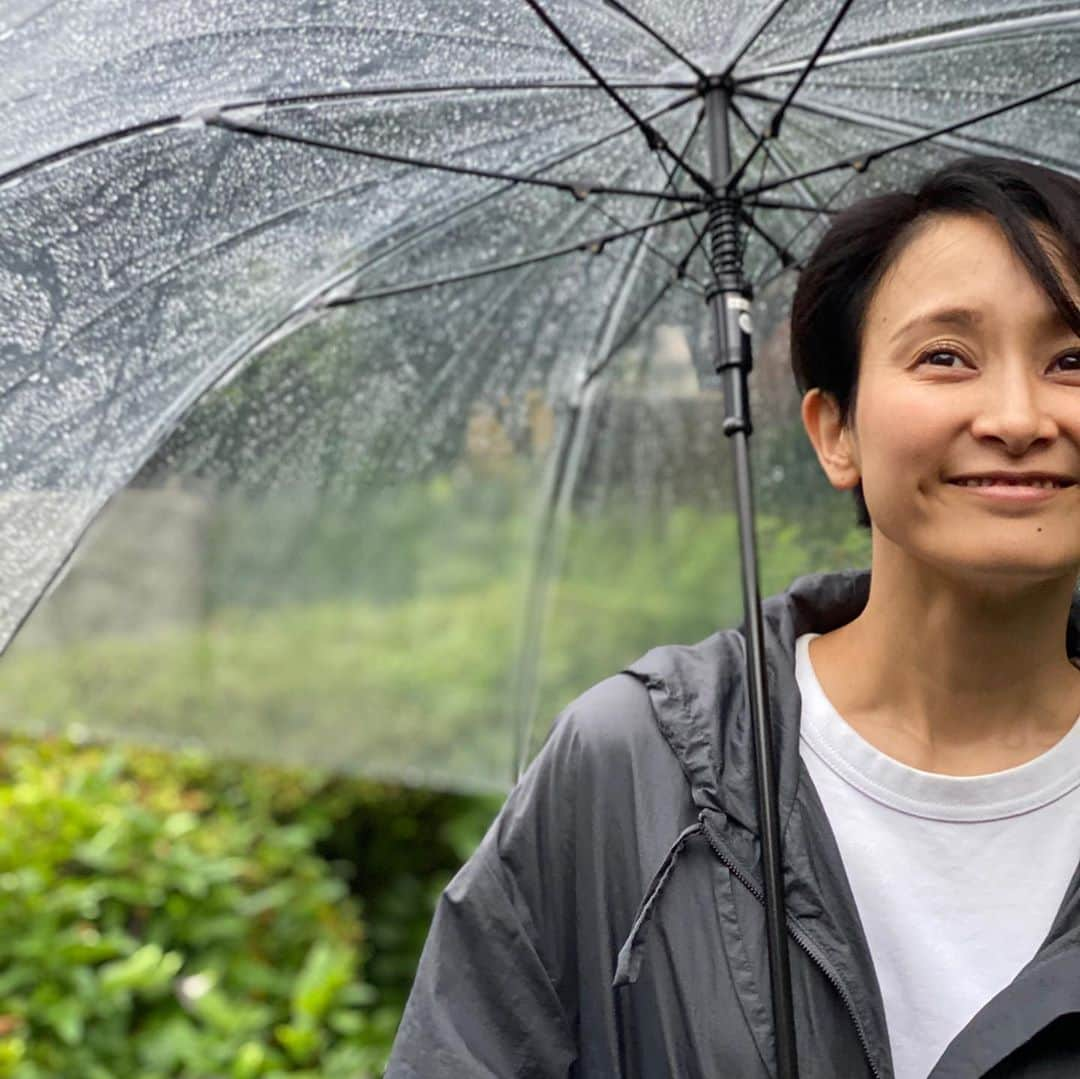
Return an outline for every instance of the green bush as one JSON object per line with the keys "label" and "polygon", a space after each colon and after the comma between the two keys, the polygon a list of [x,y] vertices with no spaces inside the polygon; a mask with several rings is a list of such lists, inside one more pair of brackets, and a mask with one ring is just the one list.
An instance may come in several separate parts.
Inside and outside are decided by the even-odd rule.
{"label": "green bush", "polygon": [[[281,1076],[361,1079],[381,1073],[436,894],[489,820],[495,803],[373,787],[304,772],[210,764],[198,757],[18,739],[3,746],[0,771],[4,826],[0,840],[0,1077],[15,1079],[271,1079]],[[366,888],[377,920],[364,923],[359,903],[327,854],[346,852],[351,842],[360,848],[351,873],[374,878]],[[385,990],[376,990],[365,969],[376,951]],[[342,827],[366,817],[378,843]],[[445,825],[417,836],[425,815],[440,814]]]}

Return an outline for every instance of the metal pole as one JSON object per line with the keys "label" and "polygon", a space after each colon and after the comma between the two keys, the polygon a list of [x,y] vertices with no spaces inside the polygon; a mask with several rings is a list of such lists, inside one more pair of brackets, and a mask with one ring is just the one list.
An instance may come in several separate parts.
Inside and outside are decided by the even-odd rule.
{"label": "metal pole", "polygon": [[739,528],[744,612],[747,641],[747,681],[755,747],[770,979],[779,1079],[797,1079],[798,1074],[791,981],[783,896],[783,880],[776,777],[764,666],[764,646],[748,440],[752,430],[747,381],[752,362],[749,292],[743,281],[739,244],[737,196],[722,187],[732,172],[729,121],[730,87],[723,80],[711,88],[706,97],[711,174],[717,189],[709,205],[709,229],[713,275],[708,298],[713,313],[717,343],[715,369],[722,379],[725,410],[723,431],[733,441],[736,499]]}

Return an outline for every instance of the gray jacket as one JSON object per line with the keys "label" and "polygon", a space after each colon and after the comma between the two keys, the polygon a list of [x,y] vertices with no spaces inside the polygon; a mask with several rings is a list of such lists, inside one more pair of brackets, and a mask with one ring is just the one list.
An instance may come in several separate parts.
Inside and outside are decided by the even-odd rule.
{"label": "gray jacket", "polygon": [[[388,1079],[609,1079],[764,1079],[775,1074],[750,729],[744,694],[743,635],[731,629],[695,645],[655,648],[626,670],[589,690],[560,714],[541,753],[512,793],[481,845],[441,897],[387,1070]],[[832,831],[798,754],[800,702],[794,675],[794,642],[802,632],[825,632],[852,620],[866,602],[868,574],[848,573],[804,578],[765,605],[769,694],[774,717],[791,959],[801,1079],[892,1079],[885,1019],[875,972]],[[1076,875],[1038,956],[950,1043],[930,1079],[1080,1077],[1080,874]],[[1069,631],[1069,655],[1077,655],[1078,611],[1074,605]]]}

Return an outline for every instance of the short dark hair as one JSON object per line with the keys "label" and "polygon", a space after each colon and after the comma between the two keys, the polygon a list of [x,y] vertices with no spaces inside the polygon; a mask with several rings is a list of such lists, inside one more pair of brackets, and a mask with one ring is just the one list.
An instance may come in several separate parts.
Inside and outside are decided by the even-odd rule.
{"label": "short dark hair", "polygon": [[[802,270],[793,301],[791,321],[791,364],[801,393],[816,387],[835,398],[845,423],[854,408],[863,325],[870,299],[885,273],[928,217],[951,214],[992,215],[1029,271],[1071,328],[1080,334],[1080,308],[1070,295],[1033,225],[1051,237],[1065,263],[1080,276],[1080,179],[1041,166],[1007,158],[968,156],[952,162],[925,177],[914,191],[896,191],[859,201],[837,215]],[[858,522],[868,528],[870,520],[860,484],[855,493]]]}

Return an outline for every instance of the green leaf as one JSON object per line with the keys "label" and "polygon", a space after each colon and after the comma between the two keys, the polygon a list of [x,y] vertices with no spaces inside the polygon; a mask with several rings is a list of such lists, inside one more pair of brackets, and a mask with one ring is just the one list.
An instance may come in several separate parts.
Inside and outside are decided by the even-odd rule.
{"label": "green leaf", "polygon": [[105,964],[101,969],[101,985],[107,991],[128,990],[146,992],[158,991],[167,985],[183,966],[183,957],[177,952],[164,952],[157,943],[147,943],[126,958]]}
{"label": "green leaf", "polygon": [[44,1008],[41,1017],[67,1045],[76,1045],[81,1041],[84,1029],[84,1004],[75,998],[57,1002]]}
{"label": "green leaf", "polygon": [[286,1050],[293,1061],[300,1064],[306,1064],[311,1062],[321,1042],[320,1034],[317,1029],[291,1024],[279,1024],[274,1029],[274,1033],[280,1043]]}
{"label": "green leaf", "polygon": [[263,1075],[270,1061],[266,1048],[258,1042],[250,1041],[243,1044],[238,1051],[231,1070],[232,1079],[255,1079]]}
{"label": "green leaf", "polygon": [[356,954],[354,949],[319,939],[311,947],[296,982],[292,1000],[294,1019],[312,1022],[321,1019],[332,1006],[338,994],[349,982],[355,973]]}

